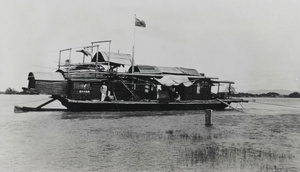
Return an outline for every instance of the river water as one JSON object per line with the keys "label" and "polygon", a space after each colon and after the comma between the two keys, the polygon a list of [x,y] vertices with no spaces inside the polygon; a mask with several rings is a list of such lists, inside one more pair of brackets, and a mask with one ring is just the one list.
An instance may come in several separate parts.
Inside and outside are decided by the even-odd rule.
{"label": "river water", "polygon": [[[272,98],[251,98],[249,102],[235,107],[240,111],[231,110],[213,111],[213,126],[207,128],[204,124],[205,111],[138,112],[75,112],[38,112],[14,113],[13,105],[37,106],[45,102],[48,96],[42,95],[0,95],[0,171],[37,171],[41,172],[56,171],[169,171],[270,171],[300,171],[300,99]],[[47,107],[62,107],[59,102],[54,102]]]}

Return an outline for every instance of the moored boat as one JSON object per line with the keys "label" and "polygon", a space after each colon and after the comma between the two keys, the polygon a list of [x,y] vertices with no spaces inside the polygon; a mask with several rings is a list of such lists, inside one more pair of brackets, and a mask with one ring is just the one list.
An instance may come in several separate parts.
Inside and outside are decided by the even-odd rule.
{"label": "moored boat", "polygon": [[[181,67],[168,67],[144,65],[134,65],[133,60],[130,54],[116,53],[108,51],[99,51],[99,45],[92,45],[76,51],[83,54],[83,62],[75,64],[71,62],[71,56],[67,59],[65,64],[61,64],[61,53],[65,51],[71,52],[72,49],[60,50],[59,62],[57,72],[49,73],[29,72],[28,77],[29,82],[28,89],[41,94],[47,94],[51,95],[51,100],[36,108],[22,107],[17,107],[19,110],[23,108],[27,110],[43,110],[42,107],[55,100],[59,101],[70,111],[152,111],[175,110],[192,110],[213,109],[222,110],[234,103],[248,102],[242,99],[236,99],[230,98],[230,92],[231,86],[235,82],[227,81],[219,81],[218,78],[208,77],[194,69]],[[223,93],[219,92],[221,84],[228,84],[228,93]],[[217,93],[213,94],[211,90],[215,86],[219,87]],[[87,57],[91,58],[91,62],[84,62]],[[111,43],[111,41],[98,41],[101,43]],[[124,68],[121,73],[118,68]],[[92,53],[96,47],[98,51]]]}

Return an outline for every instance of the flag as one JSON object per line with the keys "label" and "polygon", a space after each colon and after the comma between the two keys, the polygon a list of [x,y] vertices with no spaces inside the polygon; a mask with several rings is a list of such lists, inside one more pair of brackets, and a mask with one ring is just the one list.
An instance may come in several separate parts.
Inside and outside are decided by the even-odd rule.
{"label": "flag", "polygon": [[140,20],[136,18],[135,22],[135,26],[142,27],[146,27],[146,23],[142,20]]}

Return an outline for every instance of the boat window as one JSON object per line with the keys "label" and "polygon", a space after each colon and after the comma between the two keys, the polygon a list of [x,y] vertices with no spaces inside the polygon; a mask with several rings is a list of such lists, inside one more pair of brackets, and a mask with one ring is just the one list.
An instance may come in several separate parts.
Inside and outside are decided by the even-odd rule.
{"label": "boat window", "polygon": [[90,90],[90,83],[80,82],[74,82],[73,84],[73,88],[76,89],[77,89],[80,90],[78,89],[83,90]]}

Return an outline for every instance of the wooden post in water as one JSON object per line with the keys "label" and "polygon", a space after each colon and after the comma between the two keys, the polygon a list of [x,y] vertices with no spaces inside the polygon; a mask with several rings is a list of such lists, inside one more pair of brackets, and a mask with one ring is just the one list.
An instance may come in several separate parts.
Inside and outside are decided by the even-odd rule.
{"label": "wooden post in water", "polygon": [[206,109],[205,120],[205,124],[206,126],[210,126],[213,125],[212,120],[212,114],[213,110],[209,109]]}

